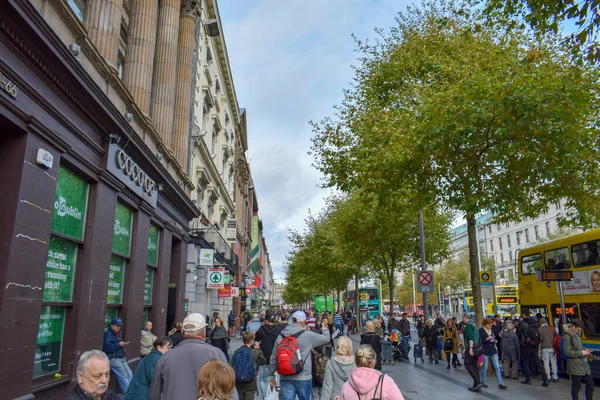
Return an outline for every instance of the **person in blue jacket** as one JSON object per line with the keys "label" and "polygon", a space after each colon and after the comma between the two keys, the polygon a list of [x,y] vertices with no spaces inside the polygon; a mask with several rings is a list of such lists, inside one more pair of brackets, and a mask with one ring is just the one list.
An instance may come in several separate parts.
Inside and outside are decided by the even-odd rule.
{"label": "person in blue jacket", "polygon": [[147,400],[149,397],[150,386],[156,365],[162,355],[171,349],[173,345],[173,341],[168,336],[164,336],[157,339],[153,344],[153,348],[149,354],[145,357],[142,360],[138,365],[131,381],[127,392],[123,400]]}
{"label": "person in blue jacket", "polygon": [[123,341],[122,330],[123,323],[119,317],[112,320],[110,327],[104,334],[103,346],[102,351],[108,356],[111,371],[115,374],[118,383],[122,393],[126,394],[133,375],[125,357],[125,348],[128,343]]}

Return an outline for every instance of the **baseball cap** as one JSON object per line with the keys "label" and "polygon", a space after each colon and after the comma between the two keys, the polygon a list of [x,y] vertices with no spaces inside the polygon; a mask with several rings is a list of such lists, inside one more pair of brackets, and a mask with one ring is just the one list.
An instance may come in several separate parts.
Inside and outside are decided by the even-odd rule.
{"label": "baseball cap", "polygon": [[122,326],[123,324],[121,319],[119,318],[114,318],[111,323],[113,325],[118,326]]}
{"label": "baseball cap", "polygon": [[584,322],[582,320],[578,319],[574,319],[573,321],[573,325],[575,325],[583,329],[585,328]]}
{"label": "baseball cap", "polygon": [[540,319],[541,324],[542,323],[548,323],[548,322],[547,318],[543,317]]}
{"label": "baseball cap", "polygon": [[187,331],[199,329],[203,328],[207,326],[205,318],[202,314],[196,313],[191,313],[184,319],[182,324],[183,326],[183,331],[188,330]]}
{"label": "baseball cap", "polygon": [[305,322],[306,320],[306,314],[302,311],[297,311],[292,314],[292,318],[296,320],[296,322]]}

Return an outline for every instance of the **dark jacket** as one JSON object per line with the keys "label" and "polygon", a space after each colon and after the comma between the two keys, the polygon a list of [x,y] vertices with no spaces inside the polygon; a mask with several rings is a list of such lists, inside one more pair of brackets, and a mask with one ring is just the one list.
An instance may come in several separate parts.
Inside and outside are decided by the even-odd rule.
{"label": "dark jacket", "polygon": [[567,373],[580,376],[587,375],[591,375],[591,371],[587,356],[585,358],[582,353],[583,349],[582,341],[580,337],[572,332],[568,325],[564,324],[563,327],[563,332],[564,332],[562,341],[564,354],[567,356]]}
{"label": "dark jacket", "polygon": [[424,339],[426,349],[430,351],[437,349],[438,343],[437,329],[434,327],[425,326],[422,331],[420,337],[422,339]]}
{"label": "dark jacket", "polygon": [[[497,353],[495,339],[495,337],[493,342],[489,340],[488,339],[488,335],[484,328],[483,327],[479,329],[480,340],[483,345],[483,354],[487,356],[491,356]],[[492,329],[491,333],[491,337],[494,337],[494,333]]]}
{"label": "dark jacket", "polygon": [[[92,397],[87,396],[82,388],[78,384],[73,392],[67,396],[65,400],[92,400]],[[101,397],[102,400],[121,400],[116,394],[109,390],[107,390]]]}
{"label": "dark jacket", "polygon": [[102,351],[107,354],[109,359],[116,358],[125,358],[125,348],[119,345],[122,340],[122,332],[116,332],[109,328],[104,334],[103,346]]}
{"label": "dark jacket", "polygon": [[173,347],[174,347],[178,344],[184,340],[184,338],[180,330],[176,330],[174,333],[169,336],[173,342]]}
{"label": "dark jacket", "polygon": [[399,329],[403,336],[410,337],[410,322],[407,320],[402,319],[398,321],[398,323]]}
{"label": "dark jacket", "polygon": [[213,346],[218,348],[222,350],[226,357],[228,357],[229,343],[230,338],[227,331],[224,327],[220,326],[214,328],[210,333],[210,339]]}
{"label": "dark jacket", "polygon": [[379,336],[373,331],[367,331],[361,335],[361,339],[360,344],[366,344],[371,346],[375,352],[377,356],[376,365],[376,369],[381,369],[381,353],[382,349],[381,340]]}
{"label": "dark jacket", "polygon": [[141,360],[141,361],[137,366],[134,374],[126,394],[123,400],[147,400],[149,395],[150,386],[156,365],[162,354],[154,347],[149,354]]}
{"label": "dark jacket", "polygon": [[508,331],[504,331],[501,344],[502,348],[502,356],[503,360],[519,361],[520,357],[520,345],[519,340],[517,336],[514,332]]}
{"label": "dark jacket", "polygon": [[268,365],[270,361],[271,355],[273,351],[275,342],[281,331],[281,326],[269,324],[265,324],[256,332],[255,337],[256,341],[260,342],[260,348],[263,354],[266,359],[266,364]]}
{"label": "dark jacket", "polygon": [[518,325],[516,331],[516,333],[519,339],[521,348],[522,347],[530,347],[527,345],[526,338],[526,332],[530,325],[536,325],[536,320],[532,317],[528,317],[528,318],[521,320]]}
{"label": "dark jacket", "polygon": [[391,317],[388,321],[388,327],[390,334],[391,332],[391,331],[395,329],[399,331],[401,331],[400,328],[400,321],[395,318],[396,317]]}

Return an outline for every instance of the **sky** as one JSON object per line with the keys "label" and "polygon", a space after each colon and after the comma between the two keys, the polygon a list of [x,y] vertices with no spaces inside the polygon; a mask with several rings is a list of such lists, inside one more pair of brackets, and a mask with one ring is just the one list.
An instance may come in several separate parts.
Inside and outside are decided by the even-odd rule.
{"label": "sky", "polygon": [[248,156],[258,197],[259,215],[263,222],[265,236],[275,279],[281,282],[284,278],[283,266],[290,247],[287,237],[289,228],[302,231],[309,209],[317,215],[325,204],[324,198],[331,192],[319,187],[321,174],[311,166],[313,160],[309,153],[313,134],[308,121],[318,121],[333,114],[333,106],[342,102],[344,88],[349,88],[353,75],[352,67],[358,56],[352,34],[361,39],[376,37],[374,28],[388,28],[395,24],[395,15],[414,1],[392,0],[217,0],[239,105],[247,111],[249,146]]}

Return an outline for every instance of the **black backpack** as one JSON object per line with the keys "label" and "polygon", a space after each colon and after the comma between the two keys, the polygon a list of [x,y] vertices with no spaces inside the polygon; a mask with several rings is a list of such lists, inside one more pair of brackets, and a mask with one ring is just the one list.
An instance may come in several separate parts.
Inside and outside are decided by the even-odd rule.
{"label": "black backpack", "polygon": [[533,348],[537,348],[539,346],[541,339],[540,340],[540,335],[538,327],[534,324],[530,324],[527,328],[525,332],[525,344],[529,347]]}

